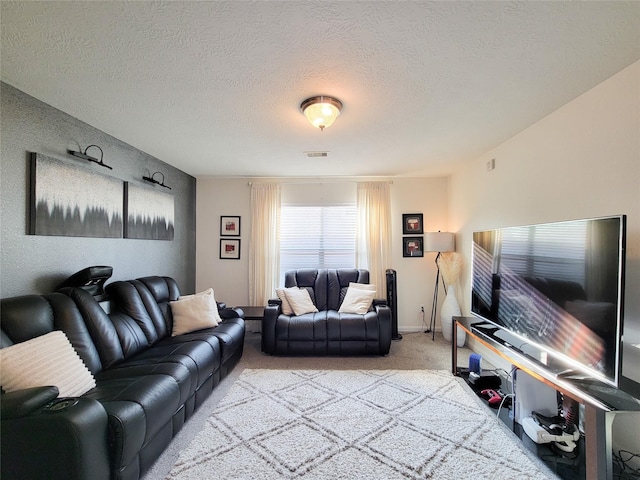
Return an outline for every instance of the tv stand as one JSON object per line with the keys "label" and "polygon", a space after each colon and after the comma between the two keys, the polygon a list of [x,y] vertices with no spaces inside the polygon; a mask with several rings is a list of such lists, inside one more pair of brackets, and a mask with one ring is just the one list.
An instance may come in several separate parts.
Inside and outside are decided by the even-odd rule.
{"label": "tv stand", "polygon": [[586,382],[591,380],[590,376],[577,371],[572,369],[568,369],[555,373],[555,376],[560,379],[566,379],[570,380],[574,382]]}
{"label": "tv stand", "polygon": [[497,331],[501,330],[497,327],[489,324],[478,324],[477,326],[476,324],[476,329],[489,335],[494,335]]}
{"label": "tv stand", "polygon": [[457,328],[461,328],[469,338],[478,342],[517,368],[566,396],[584,405],[584,415],[583,419],[584,431],[585,462],[586,480],[613,480],[612,443],[612,425],[615,414],[621,411],[633,411],[640,412],[640,401],[622,391],[572,371],[555,372],[529,354],[525,353],[522,348],[516,348],[498,335],[502,329],[491,324],[485,323],[474,317],[453,317],[452,328],[452,374],[459,375],[457,361]]}

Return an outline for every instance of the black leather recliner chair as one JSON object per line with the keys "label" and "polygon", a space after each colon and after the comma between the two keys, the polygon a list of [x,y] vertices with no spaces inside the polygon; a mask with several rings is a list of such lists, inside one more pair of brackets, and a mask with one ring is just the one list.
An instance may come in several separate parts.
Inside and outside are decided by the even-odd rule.
{"label": "black leather recliner chair", "polygon": [[366,314],[338,313],[350,282],[369,284],[369,271],[360,269],[303,269],[285,272],[285,287],[302,287],[308,289],[312,301],[319,311],[298,316],[283,314],[280,299],[273,299],[265,309],[262,324],[262,352],[274,355],[332,355],[336,356],[365,355],[385,355],[389,353],[392,336],[392,324],[391,311],[385,300],[375,299],[370,310]]}

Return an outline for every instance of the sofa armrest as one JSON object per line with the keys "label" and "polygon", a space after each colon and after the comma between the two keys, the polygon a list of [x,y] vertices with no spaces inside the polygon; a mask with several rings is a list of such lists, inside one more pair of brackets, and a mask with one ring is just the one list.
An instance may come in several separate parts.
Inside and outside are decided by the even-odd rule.
{"label": "sofa armrest", "polygon": [[58,397],[59,392],[57,387],[53,386],[44,386],[42,387],[35,387],[2,394],[0,401],[0,419],[5,420],[22,417],[42,408],[49,403]]}
{"label": "sofa armrest", "polygon": [[392,338],[392,315],[390,307],[386,304],[386,300],[383,304],[373,305],[378,316],[379,328],[380,354],[385,355],[389,353]]}
{"label": "sofa armrest", "polygon": [[276,334],[276,325],[278,317],[282,313],[280,300],[275,301],[273,300],[269,300],[268,304],[265,308],[262,320],[262,326],[261,330],[262,334],[261,341],[261,347],[263,353],[272,354],[275,352]]}
{"label": "sofa armrest", "polygon": [[[36,479],[67,480],[108,480],[110,476],[107,437],[107,413],[101,404],[95,400],[82,398],[65,398],[55,400],[20,417],[8,418],[3,417],[0,426],[0,440],[1,448],[0,477],[19,480]],[[41,401],[48,395],[42,390],[28,396],[34,404]]]}
{"label": "sofa armrest", "polygon": [[387,300],[385,299],[373,299],[373,306],[374,308],[377,306],[387,306]]}
{"label": "sofa armrest", "polygon": [[224,320],[225,319],[238,318],[244,318],[244,313],[242,309],[238,308],[228,308],[226,307],[218,310],[221,318]]}

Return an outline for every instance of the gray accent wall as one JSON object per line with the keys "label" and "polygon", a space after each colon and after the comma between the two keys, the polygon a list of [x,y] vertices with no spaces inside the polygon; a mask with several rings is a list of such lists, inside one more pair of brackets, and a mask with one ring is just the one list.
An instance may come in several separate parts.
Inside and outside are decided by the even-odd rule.
{"label": "gray accent wall", "polygon": [[[6,84],[0,83],[0,138],[0,297],[5,297],[54,291],[59,282],[85,267],[96,265],[108,265],[113,267],[113,275],[110,281],[131,279],[151,275],[165,275],[175,278],[184,294],[195,291],[196,197],[196,179],[189,175],[105,133]],[[29,235],[30,152],[37,152],[95,172],[173,195],[175,208],[175,235],[172,241]],[[66,150],[83,150],[92,143],[100,146],[104,152],[104,162],[114,168],[109,170],[98,165],[69,155]],[[143,182],[142,175],[161,171],[170,190]],[[99,157],[98,149],[92,149],[87,153]],[[64,178],[60,178],[60,185],[64,185]]]}

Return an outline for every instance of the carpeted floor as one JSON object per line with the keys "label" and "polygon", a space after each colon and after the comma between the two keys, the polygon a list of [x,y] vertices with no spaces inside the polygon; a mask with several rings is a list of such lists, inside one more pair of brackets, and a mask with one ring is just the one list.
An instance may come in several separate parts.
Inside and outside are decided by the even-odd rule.
{"label": "carpeted floor", "polygon": [[189,447],[181,453],[168,478],[172,480],[197,480],[208,478],[271,480],[300,478],[318,480],[343,478],[352,480],[417,479],[471,480],[486,478],[543,480],[555,477],[524,453],[518,441],[458,379],[445,370],[291,370],[246,369],[219,404]]}
{"label": "carpeted floor", "polygon": [[[262,354],[260,350],[260,333],[253,333],[253,326],[248,322],[243,357],[231,374],[218,385],[207,401],[198,409],[152,467],[142,479],[147,480],[156,480],[166,478],[182,450],[186,449],[203,427],[211,414],[228,391],[245,369],[314,370],[451,370],[451,344],[443,340],[440,334],[436,333],[436,338],[433,342],[430,334],[420,333],[403,334],[403,339],[392,343],[390,354],[385,357],[274,357]],[[466,348],[458,349],[458,365],[466,365],[471,351]]]}

